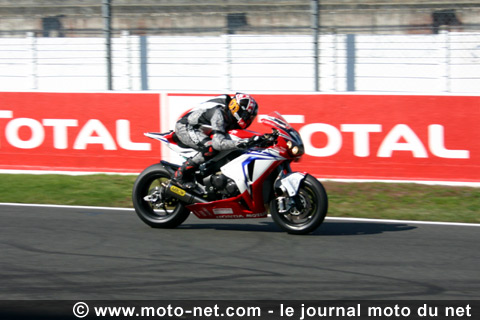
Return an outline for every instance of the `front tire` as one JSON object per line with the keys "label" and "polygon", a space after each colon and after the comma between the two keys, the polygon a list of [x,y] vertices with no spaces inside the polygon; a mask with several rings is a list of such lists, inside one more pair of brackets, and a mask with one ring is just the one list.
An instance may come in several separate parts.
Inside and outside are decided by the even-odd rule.
{"label": "front tire", "polygon": [[[143,171],[137,178],[134,184],[132,192],[132,200],[136,213],[143,222],[153,228],[174,228],[180,225],[188,218],[190,211],[186,209],[183,203],[176,199],[172,198],[162,199],[161,191],[162,185],[172,178],[166,168],[160,164],[154,164]],[[151,200],[145,200],[145,197]],[[152,200],[157,198],[157,201]]]}
{"label": "front tire", "polygon": [[[318,228],[323,222],[328,210],[328,198],[325,190],[323,186],[317,179],[310,175],[307,175],[300,185],[297,196],[295,200],[300,202],[299,209],[294,205],[285,212],[280,212],[279,203],[279,198],[273,199],[270,205],[270,212],[275,223],[281,227],[285,231],[291,234],[307,234],[312,232]],[[290,204],[294,203],[292,198],[285,198],[284,201],[289,201]]]}

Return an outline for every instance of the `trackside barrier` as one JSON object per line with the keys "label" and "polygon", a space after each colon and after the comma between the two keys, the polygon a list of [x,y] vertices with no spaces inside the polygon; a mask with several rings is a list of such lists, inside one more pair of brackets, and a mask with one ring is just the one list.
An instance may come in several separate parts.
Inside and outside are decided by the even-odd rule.
{"label": "trackside barrier", "polygon": [[[260,117],[278,110],[301,134],[305,144],[306,154],[300,162],[294,164],[294,169],[308,172],[318,178],[335,179],[431,181],[480,183],[480,132],[477,127],[480,116],[480,96],[371,95],[319,94],[290,94],[254,94],[260,106]],[[166,131],[172,128],[177,117],[188,108],[216,94],[194,93],[54,93],[32,92],[2,92],[0,96],[0,170],[25,170],[46,171],[136,173],[162,158],[173,161],[179,161],[157,142],[144,137],[143,133],[149,131]],[[266,127],[256,122],[250,129],[261,132],[269,131]]]}

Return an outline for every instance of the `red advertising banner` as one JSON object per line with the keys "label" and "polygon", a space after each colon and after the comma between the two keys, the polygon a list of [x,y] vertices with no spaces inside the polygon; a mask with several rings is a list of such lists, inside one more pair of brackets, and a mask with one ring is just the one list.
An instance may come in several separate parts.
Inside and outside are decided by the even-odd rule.
{"label": "red advertising banner", "polygon": [[158,144],[153,144],[144,137],[144,131],[159,131],[159,94],[87,93],[38,93],[6,92],[0,94],[0,169],[107,172],[139,172],[146,166],[159,160],[160,148]]}
{"label": "red advertising banner", "polygon": [[[480,183],[480,132],[477,124],[480,119],[480,96],[368,95],[321,94],[254,94],[260,106],[260,117],[277,110],[301,133],[307,152],[300,162],[293,164],[295,170],[306,171],[319,178],[336,179],[436,181]],[[214,95],[210,94],[122,93],[37,93],[8,92],[0,94],[0,170],[33,170],[137,173],[147,166],[160,160],[161,147],[159,142],[146,138],[143,132],[166,131],[173,128],[175,120],[183,111]],[[256,122],[250,129],[263,132],[270,129]]]}
{"label": "red advertising banner", "polygon": [[319,178],[387,180],[446,181],[480,182],[480,132],[478,123],[480,119],[480,97],[464,96],[412,96],[390,95],[321,95],[256,95],[262,115],[276,110],[293,120],[292,126],[299,130],[306,147],[306,154],[301,162],[295,165],[296,169],[306,171]]}

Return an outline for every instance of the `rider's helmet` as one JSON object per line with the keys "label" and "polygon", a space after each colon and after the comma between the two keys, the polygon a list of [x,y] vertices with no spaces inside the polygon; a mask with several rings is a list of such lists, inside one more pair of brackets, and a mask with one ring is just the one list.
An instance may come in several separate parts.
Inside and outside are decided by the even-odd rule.
{"label": "rider's helmet", "polygon": [[247,94],[240,93],[236,93],[230,102],[228,106],[231,113],[236,121],[239,128],[245,129],[251,125],[256,116],[258,112],[258,106],[254,98]]}

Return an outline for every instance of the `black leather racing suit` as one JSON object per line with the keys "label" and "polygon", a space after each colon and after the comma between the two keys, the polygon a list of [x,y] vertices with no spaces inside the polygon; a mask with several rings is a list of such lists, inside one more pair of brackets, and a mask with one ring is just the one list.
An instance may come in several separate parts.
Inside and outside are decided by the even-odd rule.
{"label": "black leather racing suit", "polygon": [[187,173],[189,174],[202,163],[214,156],[219,151],[237,148],[235,142],[231,140],[228,131],[237,128],[235,119],[231,115],[228,109],[228,105],[231,99],[228,95],[222,95],[204,102],[193,109],[179,120],[176,124],[175,133],[179,140],[184,144],[198,151],[196,155],[186,161],[176,173],[175,178],[179,181],[186,178]]}

